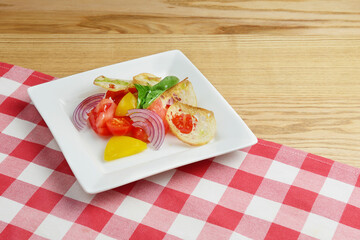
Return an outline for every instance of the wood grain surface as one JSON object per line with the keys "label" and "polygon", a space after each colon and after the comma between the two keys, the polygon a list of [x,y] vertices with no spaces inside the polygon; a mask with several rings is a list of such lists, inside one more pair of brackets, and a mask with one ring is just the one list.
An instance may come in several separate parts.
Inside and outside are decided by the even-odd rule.
{"label": "wood grain surface", "polygon": [[221,93],[259,138],[283,144],[354,166],[360,167],[360,0],[156,0],[102,0],[60,1],[38,0],[0,0],[0,61],[23,66],[58,77],[62,77],[99,67],[176,48],[183,51]]}
{"label": "wood grain surface", "polygon": [[360,0],[221,0],[115,0],[83,0],[79,1],[67,0],[58,1],[40,0],[0,0],[0,33],[90,33],[154,34],[244,34],[319,35],[355,35],[360,33]]}
{"label": "wood grain surface", "polygon": [[293,37],[221,35],[146,35],[108,34],[104,35],[82,34],[73,35],[4,34],[0,36],[0,55],[2,61],[37,70],[58,77],[62,77],[99,67],[171,49],[181,49],[219,91],[255,133],[257,137],[283,144],[354,166],[360,167],[359,155],[360,147],[360,39],[353,37],[346,38],[332,37]]}

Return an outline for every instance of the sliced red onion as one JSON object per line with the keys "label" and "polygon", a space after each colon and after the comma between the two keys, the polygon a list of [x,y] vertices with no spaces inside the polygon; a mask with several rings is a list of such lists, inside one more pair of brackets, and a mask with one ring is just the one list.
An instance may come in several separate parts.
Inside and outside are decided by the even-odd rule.
{"label": "sliced red onion", "polygon": [[160,148],[164,141],[165,137],[165,129],[164,124],[160,116],[156,113],[152,111],[145,109],[133,109],[128,111],[128,114],[133,122],[133,126],[143,128],[149,138],[147,139],[151,142],[149,143],[156,151]]}
{"label": "sliced red onion", "polygon": [[75,109],[72,116],[72,121],[77,130],[82,130],[87,124],[88,113],[103,99],[105,94],[103,93],[99,93],[90,96],[84,99]]}

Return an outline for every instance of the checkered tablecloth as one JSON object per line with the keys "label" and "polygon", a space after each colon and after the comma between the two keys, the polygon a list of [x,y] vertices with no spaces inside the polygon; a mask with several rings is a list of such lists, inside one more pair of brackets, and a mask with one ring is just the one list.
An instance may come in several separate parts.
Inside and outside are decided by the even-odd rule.
{"label": "checkered tablecloth", "polygon": [[252,147],[168,171],[118,188],[94,195],[86,194],[79,185],[45,123],[31,102],[27,93],[27,87],[53,80],[53,77],[35,71],[0,62],[0,239],[207,239],[360,239],[360,170],[337,162],[278,144],[259,139],[259,143]]}

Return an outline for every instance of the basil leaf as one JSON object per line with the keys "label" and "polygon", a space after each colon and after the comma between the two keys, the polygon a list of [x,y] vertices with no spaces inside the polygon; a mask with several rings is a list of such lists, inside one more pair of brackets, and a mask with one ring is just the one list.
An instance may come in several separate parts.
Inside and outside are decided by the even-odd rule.
{"label": "basil leaf", "polygon": [[154,100],[158,98],[164,91],[165,90],[150,90],[150,91],[147,95],[145,100],[143,106],[144,109],[148,108]]}
{"label": "basil leaf", "polygon": [[146,97],[150,89],[150,86],[141,85],[139,84],[135,84],[135,88],[137,89],[138,93],[138,94],[137,108],[143,108],[143,105],[145,102]]}
{"label": "basil leaf", "polygon": [[166,77],[158,83],[156,85],[152,86],[146,97],[146,99],[144,103],[143,108],[148,108],[154,100],[155,100],[164,92],[175,85],[179,82],[179,79],[177,77],[173,76],[168,76]]}
{"label": "basil leaf", "polygon": [[175,85],[179,82],[178,78],[174,76],[168,76],[161,80],[160,82],[153,86],[148,86],[143,85],[135,84],[135,86],[138,92],[138,99],[137,108],[144,108],[144,109],[150,106],[153,101],[157,98],[164,92]]}
{"label": "basil leaf", "polygon": [[152,86],[152,90],[162,90],[164,91],[170,88],[179,82],[179,79],[177,77],[173,76],[168,76],[166,77],[158,83],[156,85]]}

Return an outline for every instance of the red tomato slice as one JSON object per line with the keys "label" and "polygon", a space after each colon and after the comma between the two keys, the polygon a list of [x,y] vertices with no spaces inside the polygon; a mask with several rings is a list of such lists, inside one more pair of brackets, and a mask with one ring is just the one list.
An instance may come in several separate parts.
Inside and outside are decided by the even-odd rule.
{"label": "red tomato slice", "polygon": [[161,100],[158,97],[147,109],[152,111],[156,113],[160,116],[163,121],[165,129],[165,133],[167,133],[169,129],[169,126],[166,120],[166,115],[168,108],[169,107],[163,107]]}
{"label": "red tomato slice", "polygon": [[132,123],[129,117],[114,117],[106,122],[107,127],[112,134],[117,136],[128,135],[131,131],[132,127]]}
{"label": "red tomato slice", "polygon": [[131,136],[144,142],[149,143],[148,136],[144,130],[142,128],[138,127],[133,127],[132,130]]}
{"label": "red tomato slice", "polygon": [[98,134],[102,136],[107,136],[111,135],[111,134],[107,128],[108,127],[96,127],[96,122],[97,114],[95,113],[95,109],[93,109],[88,115],[90,124],[93,130]]}
{"label": "red tomato slice", "polygon": [[114,102],[117,105],[124,96],[129,92],[134,93],[132,94],[137,93],[137,89],[135,87],[131,88],[128,88],[123,90],[117,91],[107,91],[105,95],[105,98],[111,98]]}
{"label": "red tomato slice", "polygon": [[188,114],[180,113],[182,114],[175,114],[171,120],[177,129],[178,128],[181,133],[188,134],[192,131],[194,125],[192,117],[192,115]]}
{"label": "red tomato slice", "polygon": [[90,111],[88,115],[90,124],[93,130],[99,135],[103,136],[107,136],[111,135],[111,133],[108,129],[106,125],[106,122],[112,118],[113,118],[116,108],[116,104],[110,99],[102,99],[95,108],[94,108]]}

